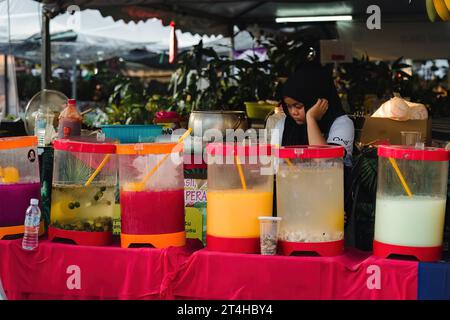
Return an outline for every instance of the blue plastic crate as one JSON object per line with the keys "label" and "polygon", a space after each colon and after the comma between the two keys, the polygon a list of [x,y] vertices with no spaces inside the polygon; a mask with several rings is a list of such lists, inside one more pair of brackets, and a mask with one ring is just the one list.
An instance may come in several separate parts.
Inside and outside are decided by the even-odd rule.
{"label": "blue plastic crate", "polygon": [[150,142],[154,142],[156,137],[162,134],[163,126],[155,125],[104,125],[100,127],[107,138],[116,139],[120,141],[120,143],[129,143]]}

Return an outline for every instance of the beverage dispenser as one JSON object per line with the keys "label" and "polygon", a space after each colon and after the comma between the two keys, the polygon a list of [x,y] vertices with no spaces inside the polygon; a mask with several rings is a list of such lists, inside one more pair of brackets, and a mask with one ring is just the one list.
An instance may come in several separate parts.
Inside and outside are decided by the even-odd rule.
{"label": "beverage dispenser", "polygon": [[418,148],[403,146],[379,146],[378,151],[379,158],[375,221],[375,232],[373,246],[374,255],[383,257],[387,257],[393,254],[400,255],[413,256],[422,261],[435,261],[441,259],[447,192],[449,151],[442,149],[428,147]]}
{"label": "beverage dispenser", "polygon": [[267,145],[248,145],[229,143],[213,143],[207,145],[208,176],[206,241],[207,249],[217,251],[248,253],[260,253],[260,226],[258,217],[265,216],[272,217],[273,197],[273,171],[271,157],[271,147]]}
{"label": "beverage dispenser", "polygon": [[121,246],[126,248],[132,245],[150,245],[157,248],[163,248],[171,246],[184,246],[186,237],[185,228],[184,195],[183,155],[183,145],[179,143],[139,143],[118,145],[117,150],[119,157],[120,195],[121,215]]}
{"label": "beverage dispenser", "polygon": [[116,145],[110,142],[79,138],[80,139],[59,139],[54,141],[54,164],[49,235],[49,240],[62,239],[68,239],[80,245],[108,245],[112,243],[113,217],[117,176]]}
{"label": "beverage dispenser", "polygon": [[285,255],[289,255],[300,252],[313,252],[322,256],[332,256],[342,254],[344,249],[344,193],[343,164],[344,148],[339,146],[295,146],[291,147],[284,147],[277,149],[278,171],[276,177],[277,215],[283,219],[280,226],[279,242],[280,252]]}
{"label": "beverage dispenser", "polygon": [[[23,137],[0,138],[0,240],[19,236],[24,233],[24,227],[25,213],[30,203],[31,198],[40,199],[40,182],[37,149],[37,145],[38,141],[36,136],[25,136]],[[44,233],[44,226],[41,222],[40,234]]]}

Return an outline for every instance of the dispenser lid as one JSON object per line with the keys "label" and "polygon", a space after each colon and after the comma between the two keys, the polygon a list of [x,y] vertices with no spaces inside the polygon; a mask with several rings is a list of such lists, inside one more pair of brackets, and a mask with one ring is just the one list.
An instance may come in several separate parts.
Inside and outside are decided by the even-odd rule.
{"label": "dispenser lid", "polygon": [[382,157],[399,159],[404,160],[432,161],[450,161],[450,151],[442,148],[426,147],[422,149],[401,145],[384,145],[378,147],[378,156]]}
{"label": "dispenser lid", "polygon": [[340,158],[344,157],[345,153],[345,149],[341,146],[327,145],[302,145],[298,146],[289,146],[277,148],[276,147],[275,151],[277,158],[305,159],[309,159]]}
{"label": "dispenser lid", "polygon": [[23,148],[30,147],[36,147],[38,143],[37,137],[35,136],[22,136],[20,137],[14,137],[0,138],[0,150],[13,149]]}
{"label": "dispenser lid", "polygon": [[53,142],[54,149],[59,150],[73,152],[93,153],[106,154],[112,154],[116,153],[116,145],[109,141],[101,142],[103,141],[96,141],[92,139],[85,139],[79,138],[81,139],[58,139]]}
{"label": "dispenser lid", "polygon": [[209,143],[206,147],[207,154],[213,156],[237,156],[235,155],[244,156],[270,156],[272,153],[272,149],[271,145],[265,144],[260,144],[244,145],[240,143]]}
{"label": "dispenser lid", "polygon": [[121,144],[117,146],[117,154],[126,155],[149,154],[164,154],[177,153],[183,151],[183,143],[136,143],[134,144]]}

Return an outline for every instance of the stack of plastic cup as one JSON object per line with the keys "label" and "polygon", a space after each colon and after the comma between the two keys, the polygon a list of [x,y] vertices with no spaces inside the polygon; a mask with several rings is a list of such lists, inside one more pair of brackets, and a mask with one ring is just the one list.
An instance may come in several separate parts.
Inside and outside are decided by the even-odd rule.
{"label": "stack of plastic cup", "polygon": [[262,216],[258,218],[260,222],[260,237],[261,255],[276,255],[280,222],[282,218],[280,217],[272,217]]}

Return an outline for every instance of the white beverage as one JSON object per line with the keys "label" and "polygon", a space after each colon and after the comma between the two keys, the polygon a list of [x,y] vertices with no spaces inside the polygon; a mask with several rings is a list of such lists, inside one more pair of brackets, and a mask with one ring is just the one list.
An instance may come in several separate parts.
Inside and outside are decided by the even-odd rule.
{"label": "white beverage", "polygon": [[344,235],[344,205],[343,182],[343,174],[342,165],[333,165],[325,166],[312,165],[308,166],[295,167],[281,166],[279,174],[277,176],[277,215],[282,218],[282,222],[280,226],[280,239],[285,241],[294,242],[322,242],[342,240]]}
{"label": "white beverage", "polygon": [[383,243],[403,246],[424,247],[434,247],[442,245],[445,215],[446,199],[437,197],[425,196],[414,196],[410,198],[406,196],[390,197],[378,196],[376,203],[375,232],[375,240]]}

